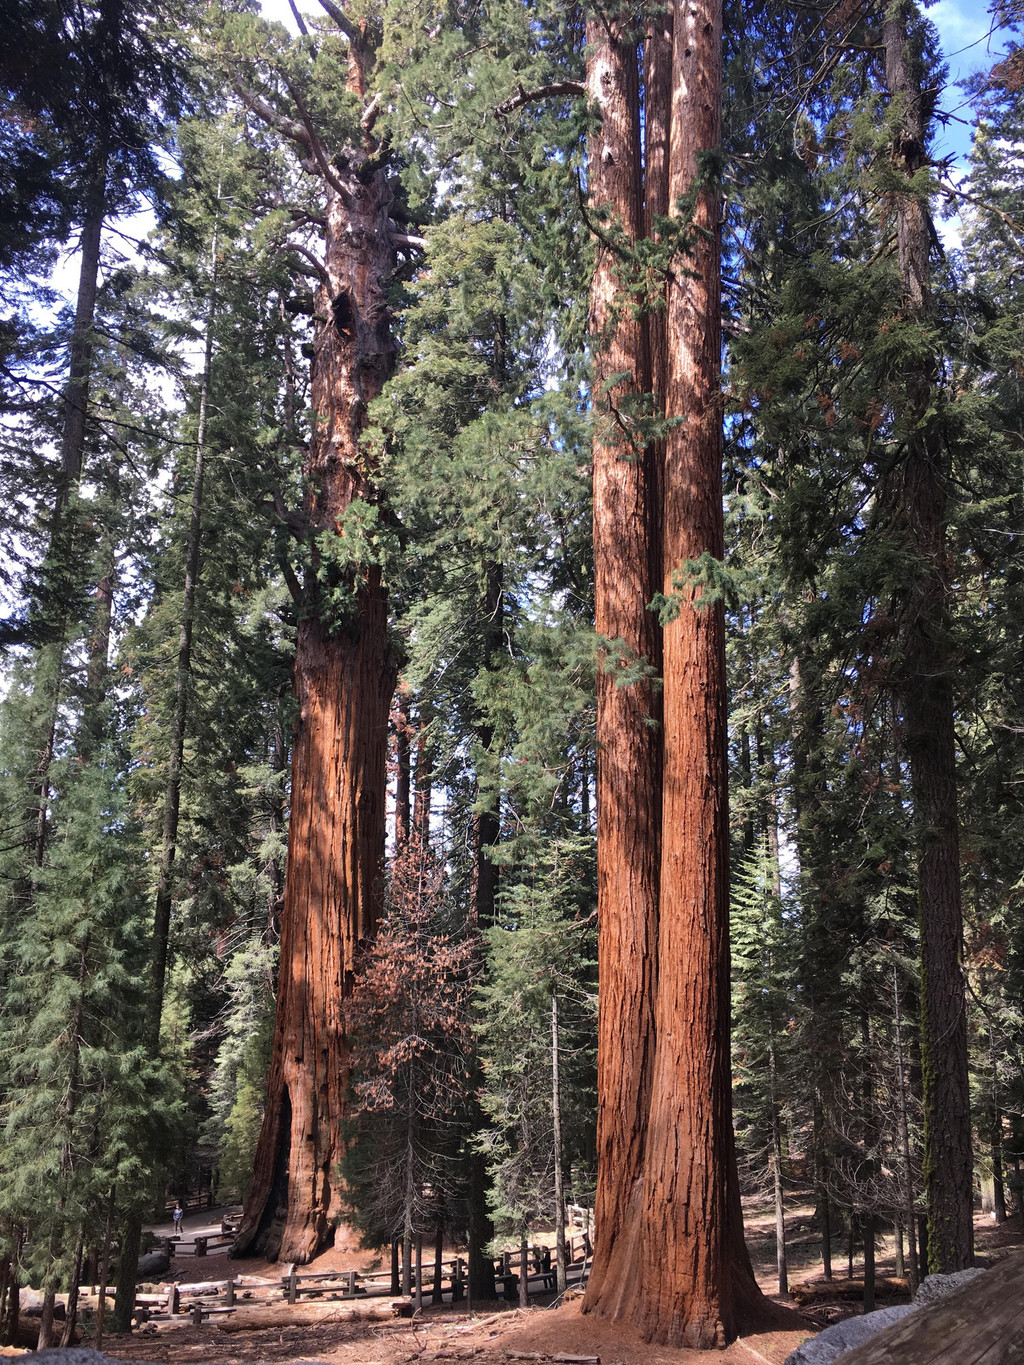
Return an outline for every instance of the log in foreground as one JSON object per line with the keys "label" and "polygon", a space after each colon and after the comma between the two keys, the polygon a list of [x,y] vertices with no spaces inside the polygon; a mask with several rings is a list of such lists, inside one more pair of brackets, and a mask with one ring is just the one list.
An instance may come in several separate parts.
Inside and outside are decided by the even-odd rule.
{"label": "log in foreground", "polygon": [[1024,1359],[1024,1252],[1014,1252],[990,1272],[975,1279],[957,1291],[913,1313],[858,1348],[841,1356],[842,1365],[1016,1365]]}
{"label": "log in foreground", "polygon": [[286,1305],[240,1310],[216,1323],[217,1330],[228,1333],[299,1326],[318,1326],[357,1321],[382,1321],[400,1316],[403,1309],[408,1310],[408,1301],[400,1300],[335,1304],[314,1304]]}

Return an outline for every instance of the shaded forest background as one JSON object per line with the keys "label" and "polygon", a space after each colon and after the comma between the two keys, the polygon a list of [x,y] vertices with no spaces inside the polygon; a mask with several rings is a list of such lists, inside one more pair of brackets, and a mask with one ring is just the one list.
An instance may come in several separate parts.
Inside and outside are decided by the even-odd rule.
{"label": "shaded forest background", "polygon": [[[585,11],[555,4],[326,3],[294,39],[244,5],[11,3],[0,124],[0,363],[4,691],[0,729],[0,1311],[15,1277],[53,1291],[113,1239],[127,1249],[164,1196],[203,1188],[240,1202],[254,1170],[270,1058],[288,836],[295,652],[314,599],[326,630],[352,631],[360,583],[374,582],[387,616],[379,705],[388,718],[386,867],[378,931],[360,940],[350,1024],[352,1092],[343,1166],[349,1218],[371,1241],[516,1242],[566,1199],[591,1207],[595,1191],[596,1027],[595,689],[602,669],[623,689],[649,684],[650,663],[594,629],[590,290],[596,244],[619,254],[623,312],[652,310],[651,278],[672,268],[670,232],[634,244],[588,197]],[[1021,254],[1024,243],[1024,57],[1003,11],[1005,52],[967,91],[948,89],[934,28],[911,4],[900,7],[922,125],[912,134],[886,56],[888,10],[867,0],[794,6],[750,0],[725,9],[725,143],[709,168],[724,196],[725,556],[679,566],[726,613],[731,813],[734,1112],[746,1191],[813,1190],[826,1262],[841,1235],[871,1255],[876,1232],[896,1227],[912,1278],[920,1272],[923,1124],[930,1038],[922,1052],[920,923],[931,903],[920,871],[939,833],[919,773],[936,734],[913,681],[941,677],[953,729],[954,872],[963,915],[962,977],[975,1193],[999,1219],[1024,1201],[1024,905]],[[316,336],[355,328],[342,294],[318,317],[324,181],[348,195],[386,170],[392,262],[385,282],[396,350],[360,422],[364,481],[338,525],[319,522],[308,488]],[[930,231],[921,308],[908,308],[899,206],[915,203]],[[929,157],[927,148],[954,103],[974,134],[966,169]],[[937,538],[922,544],[912,454],[927,439]],[[82,266],[75,308],[59,307],[50,272],[77,245]],[[659,439],[658,415],[639,403],[618,413],[624,427]],[[961,244],[944,249],[934,225],[954,211],[965,223]],[[370,53],[357,97],[351,53]]]}

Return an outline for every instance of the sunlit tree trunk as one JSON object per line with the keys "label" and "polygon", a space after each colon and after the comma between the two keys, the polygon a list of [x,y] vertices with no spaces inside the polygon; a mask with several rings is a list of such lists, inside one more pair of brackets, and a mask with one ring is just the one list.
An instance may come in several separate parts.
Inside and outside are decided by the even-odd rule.
{"label": "sunlit tree trunk", "polygon": [[[303,1263],[332,1244],[340,1204],[337,1170],[342,1154],[350,1060],[345,1018],[359,943],[374,931],[382,899],[388,713],[396,675],[387,640],[386,592],[377,566],[345,561],[345,516],[356,500],[373,500],[372,472],[358,446],[368,407],[392,371],[395,354],[387,292],[396,261],[387,223],[392,196],[386,167],[360,177],[354,169],[332,171],[327,186],[325,272],[315,298],[316,325],[311,391],[313,419],[307,466],[307,519],[317,545],[318,562],[307,580],[298,633],[294,674],[299,713],[293,744],[289,842],[281,932],[280,972],[266,1109],[236,1249]],[[360,95],[364,83],[355,48],[349,89]]]}
{"label": "sunlit tree trunk", "polygon": [[[651,471],[642,437],[623,420],[623,405],[649,389],[647,340],[640,322],[621,301],[617,256],[606,238],[598,236],[591,294],[593,433],[593,506],[596,630],[607,642],[597,680],[597,830],[600,1005],[598,1051],[598,1183],[595,1202],[596,1244],[584,1310],[617,1317],[635,1282],[642,1214],[644,1158],[654,1034],[660,809],[660,698],[648,673],[620,687],[618,657],[659,673],[660,632],[649,606],[658,584],[653,561],[657,539]],[[612,7],[588,23],[587,94],[603,120],[587,148],[590,204],[631,242],[643,234],[638,69],[634,14]]]}
{"label": "sunlit tree trunk", "polygon": [[[622,294],[613,241],[599,226],[591,315],[594,338],[594,515],[597,630],[657,668],[660,644],[648,606],[657,589],[681,601],[663,636],[663,727],[659,732],[655,699],[642,680],[618,689],[612,671],[600,674],[598,696],[598,851],[601,997],[596,1250],[584,1310],[627,1320],[649,1341],[701,1347],[723,1345],[764,1310],[744,1245],[731,1116],[729,1041],[728,851],[724,628],[722,604],[701,604],[689,587],[677,594],[676,572],[685,560],[723,556],[718,187],[710,182],[697,193],[691,244],[670,273],[664,345],[639,323]],[[676,204],[691,193],[721,138],[721,11],[712,1],[680,7],[650,35],[645,116],[652,173],[651,206]],[[607,206],[627,245],[642,232],[636,14],[618,9],[588,25],[588,94],[603,116],[588,152],[593,207]],[[663,370],[667,428],[663,450],[629,423],[629,398],[651,392],[653,369]],[[667,194],[657,183],[667,147]],[[670,31],[671,78],[662,68]]]}
{"label": "sunlit tree trunk", "polygon": [[[701,604],[698,591],[683,587],[677,616],[664,629],[664,754],[656,1052],[647,1142],[644,1241],[635,1279],[646,1284],[636,1320],[645,1338],[697,1347],[721,1345],[736,1336],[742,1318],[759,1300],[744,1242],[732,1127],[729,1040],[728,849],[724,623],[722,603]],[[668,302],[667,433],[663,498],[663,579],[666,596],[678,592],[677,572],[684,561],[723,557],[718,186],[712,182],[697,191],[685,274],[677,269]],[[714,0],[676,7],[673,41],[672,115],[669,166],[670,204],[692,194],[702,171],[701,154],[712,154],[721,142],[721,10]]]}

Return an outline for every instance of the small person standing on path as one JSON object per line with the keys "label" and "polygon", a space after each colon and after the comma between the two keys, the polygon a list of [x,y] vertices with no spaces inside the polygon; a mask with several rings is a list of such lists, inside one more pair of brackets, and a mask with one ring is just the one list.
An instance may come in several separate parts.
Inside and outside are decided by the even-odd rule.
{"label": "small person standing on path", "polygon": [[180,1200],[176,1200],[174,1208],[172,1212],[172,1217],[174,1228],[174,1235],[176,1239],[180,1236],[180,1227],[183,1216],[183,1209]]}

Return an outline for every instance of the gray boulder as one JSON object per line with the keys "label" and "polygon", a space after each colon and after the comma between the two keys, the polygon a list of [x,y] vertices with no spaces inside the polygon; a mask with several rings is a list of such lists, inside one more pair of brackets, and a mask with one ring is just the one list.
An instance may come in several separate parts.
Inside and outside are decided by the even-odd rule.
{"label": "gray boulder", "polygon": [[151,1279],[169,1270],[170,1266],[170,1257],[166,1249],[157,1249],[144,1254],[139,1257],[137,1274],[140,1278]]}
{"label": "gray boulder", "polygon": [[785,1365],[830,1365],[846,1352],[858,1347],[880,1331],[900,1320],[914,1310],[914,1305],[902,1305],[882,1309],[872,1313],[847,1319],[835,1324],[804,1343],[788,1356]]}
{"label": "gray boulder", "polygon": [[856,1348],[884,1329],[925,1305],[944,1297],[985,1272],[984,1268],[977,1267],[946,1275],[937,1274],[926,1277],[913,1303],[884,1309],[866,1315],[844,1320],[826,1329],[800,1346],[786,1358],[785,1365],[830,1365],[845,1353]]}
{"label": "gray boulder", "polygon": [[919,1289],[914,1304],[915,1308],[934,1301],[945,1296],[978,1277],[985,1274],[986,1270],[980,1266],[948,1274],[934,1274],[926,1277]]}

